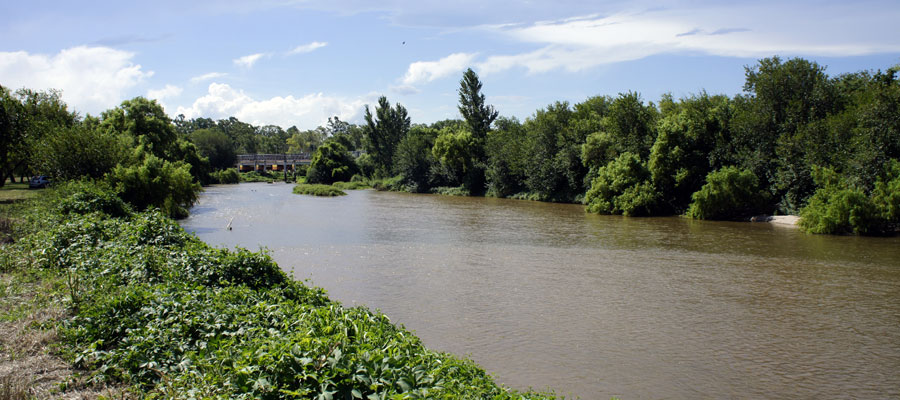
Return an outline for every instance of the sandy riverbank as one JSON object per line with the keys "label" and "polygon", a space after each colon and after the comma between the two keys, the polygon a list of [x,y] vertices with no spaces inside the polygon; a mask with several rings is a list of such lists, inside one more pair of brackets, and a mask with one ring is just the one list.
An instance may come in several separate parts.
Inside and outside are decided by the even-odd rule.
{"label": "sandy riverbank", "polygon": [[800,217],[795,215],[788,215],[770,216],[765,215],[761,216],[755,216],[750,219],[751,222],[765,222],[781,226],[794,227],[798,227]]}

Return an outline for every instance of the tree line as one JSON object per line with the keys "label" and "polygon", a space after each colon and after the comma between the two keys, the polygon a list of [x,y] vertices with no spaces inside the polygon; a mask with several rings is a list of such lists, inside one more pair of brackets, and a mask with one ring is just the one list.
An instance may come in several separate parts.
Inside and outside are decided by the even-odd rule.
{"label": "tree line", "polygon": [[[4,91],[0,127],[18,132],[16,140],[2,140],[2,167],[5,175],[20,165],[58,177],[102,176],[115,171],[116,166],[141,164],[148,156],[186,168],[195,183],[208,183],[213,170],[232,167],[236,153],[313,152],[313,160],[305,176],[312,184],[368,178],[394,190],[481,195],[585,204],[589,212],[630,216],[683,215],[701,219],[740,219],[759,214],[800,214],[803,229],[817,233],[879,234],[896,232],[900,216],[900,82],[897,78],[899,67],[829,76],[820,64],[800,58],[784,60],[775,56],[746,67],[743,93],[730,97],[702,92],[678,99],[666,94],[656,103],[648,102],[635,92],[589,98],[580,103],[554,102],[522,121],[504,116],[486,102],[479,76],[469,68],[460,81],[458,110],[462,118],[412,125],[406,108],[382,96],[373,108],[366,106],[362,126],[330,118],[327,126],[305,131],[270,126],[256,127],[233,118],[216,121],[206,118],[169,120],[157,103],[139,97],[99,116],[80,118],[66,111],[56,92]],[[51,155],[67,147],[79,147],[84,154]],[[350,150],[366,151],[360,158],[351,157]],[[91,158],[89,148],[106,150]]]}

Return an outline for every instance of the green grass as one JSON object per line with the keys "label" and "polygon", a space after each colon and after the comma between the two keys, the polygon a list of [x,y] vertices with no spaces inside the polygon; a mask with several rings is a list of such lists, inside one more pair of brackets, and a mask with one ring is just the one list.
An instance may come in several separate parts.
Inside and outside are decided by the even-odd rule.
{"label": "green grass", "polygon": [[33,198],[39,194],[42,190],[28,189],[28,183],[11,183],[7,181],[5,185],[0,190],[0,203],[12,203]]}
{"label": "green grass", "polygon": [[359,181],[354,182],[336,182],[331,185],[334,187],[343,190],[354,190],[371,189],[372,187],[371,185],[365,182]]}
{"label": "green grass", "polygon": [[340,189],[331,185],[315,184],[304,184],[297,184],[293,189],[293,194],[309,195],[327,197],[342,196],[347,194]]}

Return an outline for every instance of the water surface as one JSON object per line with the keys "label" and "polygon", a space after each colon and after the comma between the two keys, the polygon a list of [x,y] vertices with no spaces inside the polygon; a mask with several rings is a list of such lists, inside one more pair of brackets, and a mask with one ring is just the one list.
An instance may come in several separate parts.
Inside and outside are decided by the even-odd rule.
{"label": "water surface", "polygon": [[[692,221],[682,218],[627,218],[586,214],[581,206],[509,200],[359,191],[335,199],[292,195],[292,185],[263,183],[209,187],[182,225],[210,244],[229,247],[268,248],[281,267],[296,278],[327,289],[330,297],[346,304],[378,309],[420,336],[429,348],[471,357],[504,384],[519,389],[551,389],[560,394],[588,399],[618,397],[625,399],[744,398],[899,398],[900,386],[900,238],[868,238],[806,235],[796,230],[764,224]],[[232,231],[224,229],[233,217]]]}

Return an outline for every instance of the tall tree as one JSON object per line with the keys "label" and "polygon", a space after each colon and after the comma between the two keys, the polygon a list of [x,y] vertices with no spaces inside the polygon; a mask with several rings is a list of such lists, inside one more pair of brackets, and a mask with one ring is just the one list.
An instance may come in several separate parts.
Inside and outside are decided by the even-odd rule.
{"label": "tall tree", "polygon": [[381,96],[376,107],[374,117],[367,104],[364,117],[366,122],[365,134],[367,141],[367,150],[372,157],[378,172],[386,175],[390,173],[393,168],[393,157],[396,147],[409,131],[410,127],[410,119],[406,109],[398,103],[393,109],[385,96]]}
{"label": "tall tree", "polygon": [[498,117],[498,113],[492,105],[485,105],[485,96],[481,93],[482,85],[477,74],[470,67],[463,75],[458,92],[459,96],[459,104],[458,108],[460,113],[468,124],[474,139],[483,141],[486,137],[491,128],[491,124]]}

